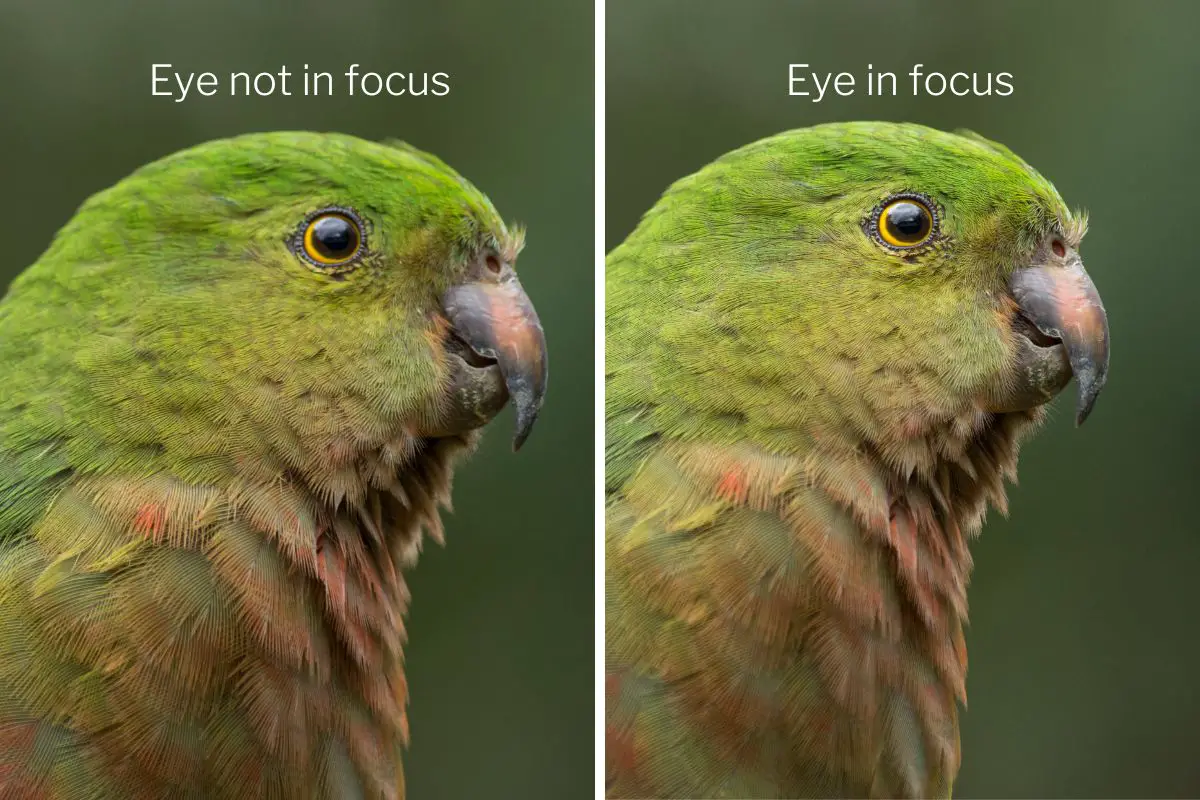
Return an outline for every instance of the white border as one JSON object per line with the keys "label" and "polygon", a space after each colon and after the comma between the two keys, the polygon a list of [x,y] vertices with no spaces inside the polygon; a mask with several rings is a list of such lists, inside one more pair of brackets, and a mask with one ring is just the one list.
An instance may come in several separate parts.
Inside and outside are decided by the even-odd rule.
{"label": "white border", "polygon": [[594,448],[595,468],[594,532],[595,560],[595,597],[594,601],[595,671],[594,685],[595,697],[594,730],[596,799],[603,800],[605,787],[604,734],[604,419],[604,380],[605,230],[605,0],[595,0],[594,45],[594,157],[595,278],[594,282],[595,406]]}

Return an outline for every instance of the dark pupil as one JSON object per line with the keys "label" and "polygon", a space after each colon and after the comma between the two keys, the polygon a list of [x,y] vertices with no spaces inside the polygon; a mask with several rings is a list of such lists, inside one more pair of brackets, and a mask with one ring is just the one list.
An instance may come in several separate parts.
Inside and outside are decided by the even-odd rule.
{"label": "dark pupil", "polygon": [[358,244],[358,235],[353,225],[344,218],[331,216],[319,220],[314,224],[312,239],[315,247],[322,256],[332,259],[345,258],[353,254]]}
{"label": "dark pupil", "polygon": [[889,210],[886,223],[895,237],[905,241],[916,241],[922,239],[928,232],[930,221],[927,213],[924,208],[914,203],[904,202],[895,205]]}

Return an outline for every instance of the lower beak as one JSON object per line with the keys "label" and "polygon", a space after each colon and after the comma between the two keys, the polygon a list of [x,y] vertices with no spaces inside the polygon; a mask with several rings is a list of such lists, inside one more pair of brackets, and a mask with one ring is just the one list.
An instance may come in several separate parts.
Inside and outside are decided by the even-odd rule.
{"label": "lower beak", "polygon": [[1106,380],[1109,360],[1109,332],[1106,313],[1098,293],[1077,254],[1073,254],[1065,263],[1036,265],[1016,270],[1010,280],[1010,289],[1022,316],[1046,336],[1058,339],[1065,349],[1078,389],[1076,424],[1082,424],[1090,413]]}
{"label": "lower beak", "polygon": [[511,267],[505,265],[499,273],[487,273],[467,282],[452,287],[443,295],[442,302],[445,313],[457,336],[479,355],[496,361],[516,410],[516,425],[512,449],[518,450],[530,433],[542,405],[547,383],[547,359],[544,333],[535,310]]}

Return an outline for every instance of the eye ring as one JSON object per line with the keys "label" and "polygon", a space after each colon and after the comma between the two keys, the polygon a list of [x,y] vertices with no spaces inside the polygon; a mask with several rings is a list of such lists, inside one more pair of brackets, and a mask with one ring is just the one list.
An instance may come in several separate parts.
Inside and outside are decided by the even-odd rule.
{"label": "eye ring", "polygon": [[869,219],[869,232],[877,242],[890,249],[898,251],[909,251],[920,248],[933,241],[939,231],[940,220],[936,204],[925,195],[913,192],[906,192],[890,196],[878,205]]}
{"label": "eye ring", "polygon": [[292,249],[307,265],[322,273],[337,274],[351,271],[367,252],[367,226],[356,211],[348,207],[332,206],[308,214],[293,235],[291,242]]}

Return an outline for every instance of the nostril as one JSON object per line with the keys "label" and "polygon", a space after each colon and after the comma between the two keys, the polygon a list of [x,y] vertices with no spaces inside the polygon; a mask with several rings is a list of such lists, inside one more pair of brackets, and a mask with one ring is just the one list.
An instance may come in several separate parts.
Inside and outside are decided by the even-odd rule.
{"label": "nostril", "polygon": [[1052,249],[1055,255],[1061,258],[1066,255],[1066,251],[1065,247],[1061,241],[1056,238],[1052,243]]}
{"label": "nostril", "polygon": [[500,274],[502,267],[499,261],[495,256],[489,255],[486,259],[486,266],[488,270],[494,274]]}

